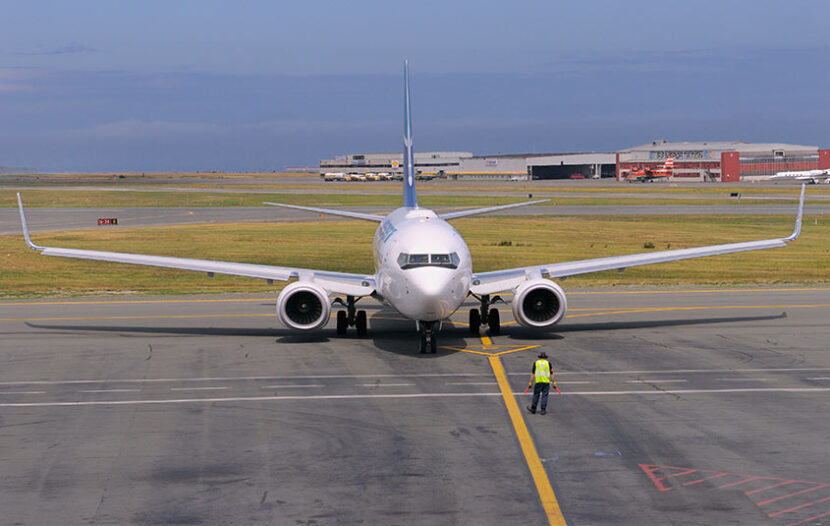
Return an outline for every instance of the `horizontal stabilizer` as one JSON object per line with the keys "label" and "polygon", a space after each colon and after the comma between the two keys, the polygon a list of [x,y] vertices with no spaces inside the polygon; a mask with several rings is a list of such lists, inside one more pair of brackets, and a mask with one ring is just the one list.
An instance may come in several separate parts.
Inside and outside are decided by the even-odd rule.
{"label": "horizontal stabilizer", "polygon": [[267,202],[262,203],[266,205],[314,212],[318,213],[364,220],[368,221],[379,222],[383,221],[384,217],[379,215],[345,211],[322,208],[302,206],[279,203]]}
{"label": "horizontal stabilizer", "polygon": [[452,212],[441,214],[440,217],[445,220],[455,219],[456,218],[488,213],[503,210],[532,205],[550,201],[550,199],[542,199],[544,200],[531,201],[497,206],[475,209]]}

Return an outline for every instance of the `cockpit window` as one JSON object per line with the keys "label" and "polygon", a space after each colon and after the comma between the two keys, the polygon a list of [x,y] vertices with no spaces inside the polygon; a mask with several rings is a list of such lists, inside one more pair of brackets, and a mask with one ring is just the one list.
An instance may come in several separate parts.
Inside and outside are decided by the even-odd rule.
{"label": "cockpit window", "polygon": [[404,270],[417,267],[432,266],[456,269],[460,261],[456,252],[447,254],[413,254],[401,253],[397,260],[400,267]]}

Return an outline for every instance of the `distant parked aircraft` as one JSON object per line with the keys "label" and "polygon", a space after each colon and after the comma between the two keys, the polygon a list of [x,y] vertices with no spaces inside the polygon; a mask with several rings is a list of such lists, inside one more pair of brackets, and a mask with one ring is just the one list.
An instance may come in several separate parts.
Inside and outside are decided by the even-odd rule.
{"label": "distant parked aircraft", "polygon": [[627,182],[653,182],[659,180],[664,181],[669,179],[673,174],[674,160],[674,156],[669,156],[662,166],[654,169],[647,168],[635,167],[626,177]]}
{"label": "distant parked aircraft", "polygon": [[779,172],[771,177],[771,179],[777,180],[786,179],[801,181],[805,181],[811,184],[817,184],[822,181],[826,183],[830,184],[830,169],[821,170],[817,169],[816,170],[796,171],[789,171]]}

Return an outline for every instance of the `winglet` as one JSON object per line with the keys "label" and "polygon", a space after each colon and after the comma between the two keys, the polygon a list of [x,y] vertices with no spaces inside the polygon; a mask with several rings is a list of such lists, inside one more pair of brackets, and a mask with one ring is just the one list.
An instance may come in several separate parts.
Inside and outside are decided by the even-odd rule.
{"label": "winglet", "polygon": [[19,210],[23,231],[25,241],[27,245],[31,248],[35,250],[43,250],[44,247],[37,246],[32,242],[30,238],[26,219],[23,208],[21,197],[18,191],[17,196],[19,206]]}
{"label": "winglet", "polygon": [[792,242],[798,238],[801,231],[804,203],[805,199],[806,185],[802,184],[800,197],[796,220],[794,230],[791,236],[784,239],[784,241],[788,242]]}

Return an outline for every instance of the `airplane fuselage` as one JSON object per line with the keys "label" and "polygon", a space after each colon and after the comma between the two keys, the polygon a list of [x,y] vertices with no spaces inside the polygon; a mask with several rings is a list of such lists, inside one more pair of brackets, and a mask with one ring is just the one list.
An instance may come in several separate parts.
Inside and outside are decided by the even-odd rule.
{"label": "airplane fuselage", "polygon": [[462,236],[448,223],[430,209],[403,207],[386,216],[376,232],[374,240],[374,257],[378,292],[385,302],[410,319],[422,321],[436,321],[446,319],[459,308],[468,295],[472,282],[472,268],[470,252]]}

